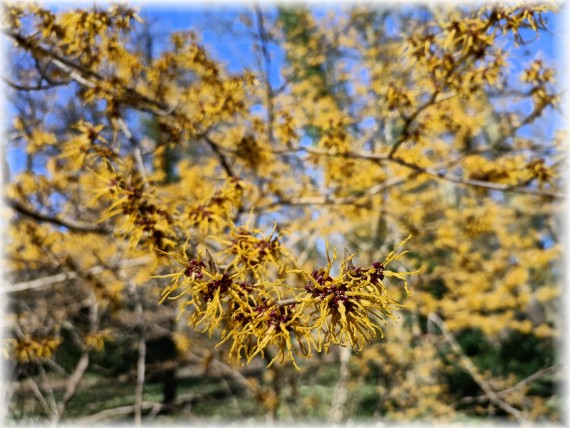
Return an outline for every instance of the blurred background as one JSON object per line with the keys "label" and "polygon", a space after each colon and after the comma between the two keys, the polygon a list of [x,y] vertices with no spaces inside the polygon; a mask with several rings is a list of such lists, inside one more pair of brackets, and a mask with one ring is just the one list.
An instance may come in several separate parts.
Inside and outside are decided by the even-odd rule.
{"label": "blurred background", "polygon": [[[166,7],[156,4],[130,10],[126,7],[5,6],[2,35],[8,61],[2,72],[5,99],[6,137],[3,154],[5,221],[4,339],[6,423],[213,422],[259,422],[424,421],[433,422],[514,421],[561,422],[560,315],[563,277],[561,232],[566,126],[560,107],[562,63],[562,7],[539,4],[504,6],[497,4],[452,7],[448,5],[256,6]],[[179,300],[159,302],[168,281],[158,277],[181,269],[154,251],[169,239],[180,249],[185,240],[157,235],[110,212],[103,193],[113,188],[100,166],[114,156],[146,170],[160,210],[183,213],[192,231],[191,247],[209,247],[215,255],[228,225],[210,214],[218,190],[228,178],[244,180],[243,197],[233,212],[234,224],[252,223],[269,234],[276,223],[294,265],[308,272],[326,266],[325,242],[340,255],[347,248],[358,266],[380,261],[410,233],[405,256],[394,262],[393,271],[424,271],[409,278],[410,299],[396,281],[385,283],[395,299],[404,303],[397,321],[383,324],[384,333],[359,352],[336,346],[309,359],[297,359],[300,371],[287,361],[270,366],[262,356],[245,365],[228,359],[229,344],[218,345],[221,335],[200,333],[188,326]]]}

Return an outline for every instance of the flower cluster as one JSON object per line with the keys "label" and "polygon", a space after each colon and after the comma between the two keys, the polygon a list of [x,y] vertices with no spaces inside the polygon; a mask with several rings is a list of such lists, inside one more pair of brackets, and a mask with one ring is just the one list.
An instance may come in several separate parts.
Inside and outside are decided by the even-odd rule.
{"label": "flower cluster", "polygon": [[50,359],[61,343],[63,341],[58,337],[32,337],[29,335],[25,335],[17,338],[10,338],[6,339],[4,353],[7,355],[20,362],[30,362],[41,358]]}
{"label": "flower cluster", "polygon": [[[383,323],[388,319],[395,320],[394,310],[403,307],[400,303],[390,297],[383,281],[385,277],[395,277],[403,281],[405,292],[409,295],[406,276],[420,272],[394,272],[386,269],[387,265],[405,253],[395,254],[395,248],[383,262],[376,262],[369,266],[355,267],[352,262],[354,255],[346,254],[341,266],[339,275],[335,278],[331,277],[330,273],[335,257],[329,258],[327,268],[315,270],[309,275],[302,271],[308,280],[305,290],[314,309],[312,316],[312,327],[318,334],[318,351],[322,347],[326,352],[330,345],[350,346],[357,350],[361,350],[364,344],[373,339],[378,332],[383,337],[383,333],[378,321]],[[396,248],[402,246],[409,238],[399,244]]]}
{"label": "flower cluster", "polygon": [[230,241],[223,240],[219,241],[227,247],[222,253],[226,259],[230,257],[229,267],[235,267],[244,266],[252,271],[255,276],[259,277],[265,270],[268,265],[275,265],[281,273],[285,269],[290,258],[287,252],[282,246],[280,242],[280,234],[275,226],[271,233],[266,237],[260,229],[250,229],[247,225],[243,227],[232,227],[229,235]]}
{"label": "flower cluster", "polygon": [[240,207],[244,187],[244,183],[238,179],[228,179],[221,189],[216,190],[212,196],[199,202],[199,203],[189,209],[188,214],[188,219],[193,226],[197,227],[200,232],[205,235],[209,233],[217,232],[228,224],[229,218],[233,210]]}
{"label": "flower cluster", "polygon": [[209,252],[192,257],[176,257],[182,266],[180,271],[161,277],[170,279],[170,286],[164,291],[163,299],[178,299],[185,295],[189,297],[181,306],[181,314],[187,313],[188,323],[200,331],[211,333],[220,329],[221,343],[228,343],[230,357],[249,362],[257,355],[269,354],[271,361],[289,359],[295,364],[295,357],[308,358],[315,352],[328,351],[331,344],[351,347],[358,351],[379,333],[383,336],[382,328],[377,323],[385,323],[387,319],[396,320],[394,311],[403,306],[389,295],[384,282],[387,276],[403,281],[404,291],[409,295],[406,276],[420,272],[397,272],[388,270],[387,266],[406,252],[396,253],[397,248],[403,245],[407,239],[401,243],[381,262],[376,262],[368,266],[354,266],[352,260],[355,255],[346,253],[337,277],[331,275],[336,255],[331,258],[327,252],[328,263],[326,268],[315,269],[311,274],[299,269],[291,269],[287,272],[302,275],[307,281],[304,286],[290,285],[282,278],[272,282],[268,280],[268,264],[280,269],[285,267],[279,236],[272,233],[268,238],[244,227],[236,227],[231,231],[232,241],[225,242],[226,248],[219,251],[220,256],[234,255],[232,259],[222,270]]}

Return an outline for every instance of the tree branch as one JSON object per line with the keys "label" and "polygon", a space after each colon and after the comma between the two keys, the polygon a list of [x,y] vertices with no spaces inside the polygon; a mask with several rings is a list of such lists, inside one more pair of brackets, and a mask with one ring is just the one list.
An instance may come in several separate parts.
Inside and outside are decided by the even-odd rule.
{"label": "tree branch", "polygon": [[142,420],[142,407],[144,392],[146,349],[146,325],[143,305],[141,296],[135,284],[130,280],[124,277],[124,275],[119,275],[122,279],[127,280],[128,287],[130,292],[134,297],[135,311],[138,317],[137,328],[139,335],[138,345],[137,374],[135,392],[134,416],[135,420],[135,426],[140,428]]}
{"label": "tree branch", "polygon": [[62,217],[56,215],[52,216],[40,213],[18,200],[5,196],[4,200],[6,204],[17,212],[33,219],[37,221],[50,223],[67,228],[68,229],[75,232],[103,234],[108,234],[112,231],[107,227],[100,225],[96,225]]}
{"label": "tree branch", "polygon": [[46,416],[50,417],[54,416],[56,410],[52,409],[41,392],[38,386],[31,376],[27,381],[29,387],[42,408]]}
{"label": "tree branch", "polygon": [[47,85],[43,86],[39,83],[34,86],[28,86],[20,85],[2,76],[2,79],[7,85],[13,89],[26,92],[39,91],[45,90],[56,87],[66,85],[70,82],[64,81],[66,82],[54,82]]}
{"label": "tree branch", "polygon": [[[4,30],[4,34],[17,42],[20,47],[34,54],[51,58],[53,64],[61,70],[69,74],[69,77],[84,86],[91,88],[96,87],[98,83],[105,81],[104,78],[95,72],[86,70],[81,66],[57,54],[20,34]],[[134,89],[119,83],[122,90],[126,92],[125,103],[135,106],[144,111],[162,116],[166,116],[171,115],[172,111],[159,102],[140,93]]]}
{"label": "tree branch", "polygon": [[350,377],[349,365],[352,349],[345,347],[340,347],[340,376],[338,381],[334,388],[333,399],[331,407],[331,414],[330,419],[332,423],[337,424],[341,422],[348,395],[348,384]]}
{"label": "tree branch", "polygon": [[[413,170],[421,174],[425,174],[440,179],[458,184],[495,190],[505,192],[509,192],[533,195],[558,199],[564,199],[568,195],[561,193],[541,190],[524,187],[520,184],[515,185],[496,183],[450,175],[428,167],[422,167],[399,158],[369,153],[359,153],[355,152],[339,153],[317,148],[304,147],[300,147],[289,151],[304,152],[315,155],[344,158],[366,160],[377,163],[388,162],[392,162]],[[288,150],[281,150],[280,154]]]}
{"label": "tree branch", "polygon": [[[90,354],[90,349],[85,346],[81,356],[72,374],[67,383],[66,390],[64,395],[58,406],[56,417],[52,421],[53,426],[57,425],[62,416],[68,402],[73,398],[82,379],[88,367]],[[96,332],[98,327],[98,302],[94,294],[92,292],[91,299],[91,303],[89,311],[89,333],[92,334]]]}
{"label": "tree branch", "polygon": [[356,192],[352,195],[344,197],[317,196],[311,197],[305,197],[279,200],[265,205],[255,207],[254,212],[261,212],[267,209],[277,206],[304,206],[327,205],[332,205],[336,206],[345,205],[356,205],[357,201],[363,198],[374,196],[392,187],[397,186],[406,182],[408,178],[395,178],[371,187],[368,189]]}
{"label": "tree branch", "polygon": [[138,170],[143,180],[143,185],[146,189],[148,186],[148,182],[146,170],[142,156],[139,142],[134,136],[122,118],[118,118],[117,122],[121,130],[128,140],[131,145],[135,159]]}
{"label": "tree branch", "polygon": [[218,158],[223,168],[229,177],[233,178],[237,177],[235,173],[224,155],[221,151],[219,147],[211,138],[204,134],[204,140]]}
{"label": "tree branch", "polygon": [[276,307],[279,308],[285,306],[293,305],[299,303],[300,303],[298,299],[294,297],[290,297],[292,298],[283,299],[276,302]]}
{"label": "tree branch", "polygon": [[[128,415],[134,412],[137,406],[135,405],[129,405],[105,410],[80,419],[74,421],[83,425],[95,423],[103,419],[111,418],[117,416],[121,416]],[[140,404],[140,408],[145,409],[151,408],[160,410],[160,409],[170,407],[169,405],[165,405],[160,403],[150,402],[143,402]]]}
{"label": "tree branch", "polygon": [[516,418],[520,422],[527,422],[521,411],[513,407],[501,399],[488,383],[479,373],[477,369],[469,357],[466,355],[453,334],[442,319],[436,313],[430,313],[428,316],[428,320],[437,325],[447,341],[451,346],[453,350],[458,356],[463,367],[470,374],[473,379],[482,389],[492,402],[509,414]]}
{"label": "tree branch", "polygon": [[[65,281],[78,278],[80,275],[76,272],[64,272],[62,273],[45,277],[38,278],[30,281],[21,282],[14,284],[3,282],[3,285],[0,289],[0,294],[7,294],[25,291],[42,289]],[[134,267],[147,264],[149,263],[149,257],[141,257],[136,259],[124,261],[119,264],[112,266],[95,266],[87,270],[87,275],[98,275],[110,269]]]}
{"label": "tree branch", "polygon": [[[540,370],[536,372],[524,379],[519,382],[513,386],[497,392],[497,396],[503,397],[516,390],[523,387],[528,384],[533,382],[548,373],[552,372],[558,368],[557,364]],[[490,400],[489,395],[483,395],[479,396],[473,397],[470,396],[462,398],[453,404],[468,403],[482,403]]]}

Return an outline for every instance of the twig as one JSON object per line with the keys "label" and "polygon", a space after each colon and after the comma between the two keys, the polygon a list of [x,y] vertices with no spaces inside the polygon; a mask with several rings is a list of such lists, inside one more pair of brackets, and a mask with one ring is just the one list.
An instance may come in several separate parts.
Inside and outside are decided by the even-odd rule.
{"label": "twig", "polygon": [[430,321],[437,325],[447,341],[451,346],[453,350],[458,356],[462,365],[481,388],[489,398],[490,401],[495,404],[522,423],[527,421],[522,412],[512,406],[501,399],[488,383],[479,373],[477,369],[469,357],[466,355],[453,334],[442,319],[436,313],[430,313],[428,316],[428,321]]}
{"label": "twig", "polygon": [[108,228],[100,225],[95,225],[91,223],[87,223],[54,215],[52,216],[40,213],[18,200],[5,196],[4,199],[7,205],[19,213],[38,221],[51,223],[60,226],[62,226],[72,231],[79,232],[102,234],[108,234],[112,231]]}
{"label": "twig", "polygon": [[146,325],[144,315],[144,311],[141,297],[135,284],[129,280],[128,282],[129,292],[134,296],[135,311],[138,316],[138,326],[139,334],[137,368],[137,374],[135,392],[135,403],[134,407],[135,419],[135,426],[140,427],[142,419],[142,407],[144,392],[145,369],[146,351]]}
{"label": "twig", "polygon": [[299,301],[297,298],[293,297],[290,297],[292,298],[283,299],[276,302],[276,307],[279,308],[285,306],[293,305],[299,303]]}
{"label": "twig", "polygon": [[30,377],[28,381],[29,386],[38,402],[39,402],[43,410],[48,417],[53,417],[56,410],[51,408],[51,407],[47,402],[44,397],[34,380]]}
{"label": "twig", "polygon": [[55,87],[67,85],[69,82],[66,81],[62,82],[55,82],[48,85],[41,86],[41,83],[36,84],[36,86],[28,86],[20,85],[2,76],[2,80],[9,86],[13,89],[20,91],[30,92],[33,91],[40,91],[50,89]]}
{"label": "twig", "polygon": [[[123,406],[111,409],[107,409],[102,411],[80,419],[73,421],[79,424],[84,425],[94,423],[99,421],[103,419],[106,419],[118,416],[128,415],[134,412],[137,406],[138,405],[130,405],[126,406]],[[157,408],[160,410],[163,408],[170,406],[159,403],[151,402],[140,402],[140,408],[145,409],[151,408],[153,410]]]}
{"label": "twig", "polygon": [[564,199],[568,195],[561,193],[539,190],[520,186],[525,183],[515,185],[496,183],[449,175],[432,168],[426,167],[422,167],[416,164],[408,162],[400,158],[383,155],[369,153],[347,152],[333,152],[317,148],[307,147],[300,147],[290,150],[282,150],[278,153],[291,152],[304,152],[315,155],[353,159],[360,159],[367,160],[378,163],[387,162],[392,162],[413,170],[418,173],[427,175],[454,183],[500,191],[527,194],[558,199]]}
{"label": "twig", "polygon": [[229,163],[221,151],[218,145],[209,137],[205,135],[204,140],[218,158],[223,168],[229,177],[236,178],[236,175]]}
{"label": "twig", "polygon": [[[84,347],[82,354],[71,376],[67,382],[66,390],[64,395],[58,406],[56,417],[52,421],[53,426],[57,425],[63,414],[66,404],[72,399],[76,392],[77,388],[83,377],[87,369],[89,363],[90,351],[89,347]],[[98,302],[94,294],[92,292],[91,299],[91,303],[89,313],[89,331],[91,334],[96,332],[98,327]]]}
{"label": "twig", "polygon": [[[80,275],[76,272],[63,272],[63,273],[14,284],[3,283],[0,289],[0,294],[7,294],[33,290],[35,291],[69,280],[78,278]],[[95,266],[85,271],[89,275],[97,275],[107,271],[109,269],[134,267],[147,264],[149,263],[149,257],[141,257],[136,259],[124,261],[116,266]]]}
{"label": "twig", "polygon": [[148,183],[146,170],[142,156],[140,145],[138,141],[134,136],[122,118],[119,118],[117,121],[121,130],[128,140],[133,150],[133,152],[139,173],[140,173],[143,180],[143,186],[148,188]]}
{"label": "twig", "polygon": [[520,184],[516,185],[503,184],[484,181],[453,176],[428,168],[421,167],[397,158],[392,158],[391,160],[401,165],[414,170],[418,172],[458,184],[484,188],[501,191],[535,195],[538,196],[549,197],[557,199],[564,199],[567,195],[561,193],[545,191],[524,187],[522,188]]}
{"label": "twig", "polygon": [[411,125],[418,115],[429,106],[433,105],[440,91],[436,90],[427,102],[417,108],[415,112],[409,116],[405,118],[403,128],[397,140],[392,147],[388,155],[388,158],[393,158],[396,152],[401,145],[406,141],[409,136],[409,129]]}
{"label": "twig", "polygon": [[331,407],[331,416],[330,418],[331,422],[337,424],[342,420],[348,394],[348,382],[350,377],[349,364],[351,353],[351,349],[346,347],[340,347],[340,377],[334,389],[334,395]]}
{"label": "twig", "polygon": [[380,183],[365,190],[356,192],[352,195],[341,197],[322,196],[306,197],[287,199],[272,202],[265,205],[258,206],[254,208],[254,212],[262,212],[270,208],[278,206],[304,206],[327,205],[333,205],[337,206],[342,205],[351,205],[355,204],[361,199],[379,194],[388,189],[397,186],[406,182],[408,178],[397,178]]}
{"label": "twig", "polygon": [[[528,384],[533,382],[541,377],[546,374],[556,370],[559,366],[555,365],[540,370],[536,372],[524,379],[519,382],[513,386],[497,392],[497,396],[503,397],[520,388]],[[480,403],[491,400],[487,395],[482,395],[474,397],[470,396],[464,397],[453,404],[468,403]]]}

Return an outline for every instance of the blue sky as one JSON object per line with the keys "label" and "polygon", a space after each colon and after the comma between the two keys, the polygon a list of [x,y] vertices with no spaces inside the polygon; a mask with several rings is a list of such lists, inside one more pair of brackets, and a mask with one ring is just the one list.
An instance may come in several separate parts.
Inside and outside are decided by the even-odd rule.
{"label": "blue sky", "polygon": [[[141,7],[141,16],[145,19],[159,23],[159,29],[165,33],[175,30],[203,29],[203,39],[207,45],[213,46],[220,55],[220,59],[230,65],[230,70],[234,68],[237,70],[237,66],[244,61],[243,51],[233,49],[239,44],[239,40],[233,40],[233,44],[227,45],[221,43],[226,37],[208,29],[204,24],[203,16],[218,17],[222,20],[226,19],[231,20],[236,12],[251,10],[250,8],[235,6],[221,6],[201,7],[195,6],[189,7],[172,5],[164,7],[155,4],[147,7]],[[552,32],[542,34],[539,40],[533,43],[533,50],[542,52],[545,59],[556,59],[561,53],[557,51],[564,48],[561,42],[566,35],[563,15],[549,13],[545,15],[551,24]],[[338,5],[329,7],[319,6],[312,6],[315,16],[321,17],[331,10],[343,10]],[[523,29],[521,33],[524,39],[529,40],[535,37],[534,31],[530,29]],[[266,7],[263,12],[275,16],[275,9]],[[526,47],[521,47],[520,52],[524,51]]]}

